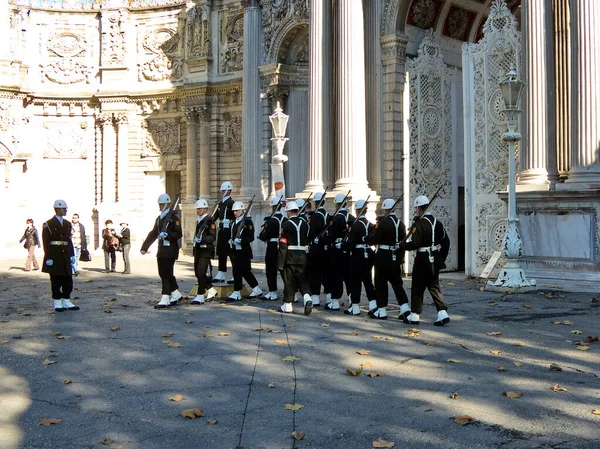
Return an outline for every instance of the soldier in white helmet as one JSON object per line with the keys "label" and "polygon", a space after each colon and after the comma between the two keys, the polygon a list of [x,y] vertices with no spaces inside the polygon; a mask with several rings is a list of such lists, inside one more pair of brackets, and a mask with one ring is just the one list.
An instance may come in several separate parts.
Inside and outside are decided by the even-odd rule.
{"label": "soldier in white helmet", "polygon": [[323,291],[326,295],[327,303],[331,302],[330,278],[329,237],[327,233],[319,237],[323,232],[330,219],[330,215],[326,210],[324,206],[325,203],[324,192],[317,192],[314,197],[316,203],[315,210],[311,215],[309,219],[309,232],[308,239],[310,247],[306,271],[311,292],[311,296],[313,307],[320,307],[320,298],[321,286],[323,286]]}
{"label": "soldier in white helmet", "polygon": [[439,271],[445,267],[445,260],[449,250],[450,242],[447,234],[442,224],[427,210],[429,206],[429,199],[425,196],[418,196],[415,200],[416,215],[415,220],[410,230],[410,239],[402,245],[405,250],[416,250],[413,268],[411,292],[411,313],[403,317],[404,322],[412,325],[419,324],[421,314],[423,310],[423,298],[425,289],[429,290],[439,315],[433,325],[442,326],[451,321],[447,312],[448,307],[443,298],[439,281]]}
{"label": "soldier in white helmet", "polygon": [[277,258],[280,232],[282,223],[287,220],[282,214],[280,209],[284,201],[282,197],[273,197],[270,202],[272,210],[271,216],[265,218],[265,222],[258,237],[262,241],[266,243],[265,266],[267,284],[269,291],[263,298],[267,300],[277,300],[277,278],[278,274],[277,263]]}
{"label": "soldier in white helmet", "polygon": [[198,199],[195,205],[198,218],[197,219],[193,243],[194,269],[198,284],[198,289],[197,296],[189,303],[192,305],[203,304],[207,298],[205,298],[206,291],[211,287],[207,273],[210,261],[214,256],[215,252],[214,243],[216,239],[216,226],[208,212],[208,203],[206,199]]}
{"label": "soldier in white helmet", "polygon": [[233,187],[231,182],[227,181],[222,183],[220,189],[221,197],[218,208],[218,219],[219,221],[217,239],[217,246],[216,250],[218,259],[218,274],[214,277],[213,282],[218,283],[226,283],[225,277],[227,270],[227,258],[230,257],[230,250],[231,230],[232,222],[235,218],[232,209],[234,201],[231,197]]}
{"label": "soldier in white helmet", "polygon": [[56,200],[54,204],[55,216],[43,224],[42,235],[42,239],[44,250],[44,257],[42,271],[50,275],[51,287],[55,312],[62,312],[66,310],[80,310],[79,306],[74,305],[70,300],[70,296],[73,289],[73,275],[72,266],[75,258],[73,245],[71,240],[72,234],[72,224],[64,218],[67,212],[67,203],[63,200]]}
{"label": "soldier in white helmet", "polygon": [[154,226],[143,243],[140,252],[144,256],[154,241],[158,239],[157,263],[158,267],[158,272],[162,282],[161,299],[153,308],[160,309],[175,305],[182,299],[182,295],[179,291],[177,282],[174,273],[174,265],[179,253],[179,240],[182,236],[182,230],[180,221],[176,211],[171,211],[171,199],[168,194],[164,193],[159,196],[158,201],[160,214],[155,221]]}

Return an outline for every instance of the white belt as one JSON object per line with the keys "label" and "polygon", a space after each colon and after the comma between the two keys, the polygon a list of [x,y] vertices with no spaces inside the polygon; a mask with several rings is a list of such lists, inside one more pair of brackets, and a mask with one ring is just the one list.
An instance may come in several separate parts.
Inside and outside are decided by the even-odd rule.
{"label": "white belt", "polygon": [[425,252],[436,251],[441,249],[441,245],[437,244],[439,245],[433,245],[430,247],[422,247],[417,249],[418,252]]}
{"label": "white belt", "polygon": [[398,246],[396,245],[392,246],[388,245],[380,245],[382,244],[378,245],[377,246],[378,249],[388,250],[392,251],[398,249]]}
{"label": "white belt", "polygon": [[279,238],[272,238],[267,241],[269,242],[277,242],[277,243],[279,242]]}
{"label": "white belt", "polygon": [[208,245],[204,244],[199,244],[201,245],[196,245],[197,248],[207,248]]}
{"label": "white belt", "polygon": [[65,246],[69,244],[69,242],[67,241],[50,241],[50,245],[57,246]]}
{"label": "white belt", "polygon": [[359,245],[355,245],[356,250],[357,249],[362,249],[370,247],[368,246],[370,245],[362,244],[357,244]]}
{"label": "white belt", "polygon": [[289,250],[299,250],[307,252],[308,251],[308,247],[307,246],[303,246],[291,245],[286,248]]}

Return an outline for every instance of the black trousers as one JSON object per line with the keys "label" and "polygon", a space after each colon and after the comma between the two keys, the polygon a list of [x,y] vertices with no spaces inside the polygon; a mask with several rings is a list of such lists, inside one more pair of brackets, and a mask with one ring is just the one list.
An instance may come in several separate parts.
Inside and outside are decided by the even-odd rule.
{"label": "black trousers", "polygon": [[56,275],[50,274],[51,287],[53,299],[70,299],[70,295],[73,289],[73,280],[72,276]]}
{"label": "black trousers", "polygon": [[351,294],[350,281],[350,255],[339,249],[333,247],[329,250],[330,254],[330,277],[331,295],[333,299],[339,299],[343,296],[344,285],[346,288],[346,293]]}
{"label": "black trousers", "polygon": [[174,291],[178,289],[178,285],[176,279],[174,275],[174,265],[177,257],[157,257],[158,272],[162,282],[162,289],[161,293],[164,295],[170,295]]}
{"label": "black trousers", "polygon": [[115,271],[116,269],[116,251],[113,250],[111,251],[104,250],[105,268],[106,270]]}
{"label": "black trousers", "polygon": [[267,281],[268,288],[270,292],[277,291],[277,277],[278,271],[277,267],[278,247],[278,242],[268,242],[267,245],[265,257],[265,269]]}
{"label": "black trousers", "polygon": [[402,268],[400,262],[393,260],[393,256],[391,251],[379,249],[375,257],[374,269],[375,271],[375,284],[377,308],[387,307],[388,303],[388,283],[391,285],[399,305],[408,303],[408,297],[403,287],[402,274]]}
{"label": "black trousers", "polygon": [[358,249],[351,254],[350,261],[350,274],[349,279],[351,298],[352,304],[360,304],[362,285],[364,285],[366,294],[369,301],[375,299],[376,296],[372,278],[372,273],[373,263],[372,254],[367,258],[364,257],[364,250]]}
{"label": "black trousers", "polygon": [[233,269],[234,287],[234,291],[240,291],[243,286],[243,278],[247,281],[250,287],[253,288],[257,286],[258,282],[251,270],[251,259],[242,251],[237,251],[231,250],[231,256]]}
{"label": "black trousers", "polygon": [[411,311],[417,314],[421,314],[423,310],[424,293],[426,289],[429,290],[435,305],[438,312],[442,310],[448,310],[448,307],[444,300],[439,281],[439,272],[433,269],[432,265],[429,261],[427,253],[417,253],[413,269],[411,295]]}
{"label": "black trousers", "polygon": [[194,256],[194,269],[196,277],[198,281],[198,295],[203,295],[207,291],[205,290],[211,286],[207,272],[208,267],[210,263],[210,258],[204,257]]}
{"label": "black trousers", "polygon": [[312,246],[308,255],[308,262],[306,268],[306,276],[308,280],[311,295],[319,295],[321,290],[322,285],[324,293],[331,293],[330,278],[331,275],[329,250],[325,250],[320,246]]}
{"label": "black trousers", "polygon": [[306,264],[285,264],[282,273],[284,284],[284,303],[292,303],[296,292],[299,290],[302,295],[306,294],[310,294],[310,290],[308,282],[306,278]]}
{"label": "black trousers", "polygon": [[123,245],[123,250],[124,272],[129,273],[131,273],[130,259],[129,256],[130,252],[131,244],[127,244]]}
{"label": "black trousers", "polygon": [[218,233],[217,244],[218,267],[218,271],[227,272],[227,257],[229,256],[233,266],[233,257],[229,242],[231,238],[231,229],[230,228],[226,229],[220,229]]}

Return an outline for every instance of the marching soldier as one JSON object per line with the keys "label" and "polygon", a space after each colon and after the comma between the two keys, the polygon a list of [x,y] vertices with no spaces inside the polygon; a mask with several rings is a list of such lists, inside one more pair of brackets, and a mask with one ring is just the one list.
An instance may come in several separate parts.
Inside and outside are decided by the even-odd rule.
{"label": "marching soldier", "polygon": [[331,269],[331,295],[332,301],[324,306],[326,310],[340,310],[340,306],[339,301],[342,297],[344,284],[346,285],[346,293],[351,294],[349,286],[350,264],[349,252],[342,248],[342,243],[348,232],[348,226],[354,222],[355,217],[350,214],[345,207],[346,195],[340,193],[335,196],[335,205],[341,205],[338,211],[330,220],[329,233],[331,237],[330,267]]}
{"label": "marching soldier", "polygon": [[198,217],[195,230],[195,236],[193,240],[194,269],[198,284],[198,289],[197,296],[190,303],[190,305],[203,304],[205,301],[205,293],[210,284],[207,272],[211,258],[214,257],[215,251],[213,243],[216,239],[216,227],[211,217],[208,213],[208,202],[204,199],[199,199],[195,204]]}
{"label": "marching soldier", "polygon": [[284,291],[284,302],[280,310],[285,313],[289,313],[293,312],[292,302],[297,289],[303,295],[304,303],[304,314],[308,315],[312,312],[313,304],[311,298],[309,286],[306,277],[307,252],[308,234],[309,226],[303,219],[298,216],[299,207],[295,201],[291,201],[286,206],[286,212],[289,219],[282,224],[281,238],[280,243],[282,247],[280,265],[283,269]]}
{"label": "marching soldier", "polygon": [[364,214],[366,210],[366,201],[361,199],[356,201],[355,209],[357,217],[348,231],[347,237],[342,244],[342,249],[350,253],[350,269],[349,283],[350,287],[349,296],[351,303],[344,314],[356,315],[360,315],[361,284],[364,285],[369,302],[375,300],[375,289],[373,285],[372,275],[373,261],[373,251],[370,246],[366,242],[366,238],[373,229],[373,225],[369,222]]}
{"label": "marching soldier", "polygon": [[420,315],[423,310],[423,296],[426,288],[429,290],[439,315],[433,325],[442,326],[450,322],[447,305],[444,301],[439,282],[439,271],[445,267],[445,262],[449,249],[450,242],[442,223],[437,220],[431,213],[426,211],[429,205],[429,199],[425,196],[418,196],[415,200],[416,215],[409,239],[402,245],[404,250],[416,250],[413,268],[411,295],[411,313],[402,318],[405,323],[415,325],[420,323]]}
{"label": "marching soldier", "polygon": [[[331,295],[329,279],[330,268],[328,234],[318,238],[329,221],[330,216],[324,207],[319,207],[319,209],[313,212],[309,219],[310,228],[308,238],[310,249],[308,255],[308,261],[306,269],[306,273],[310,288],[313,307],[320,307],[320,302],[319,297],[322,284],[327,298],[327,303],[331,302]],[[314,195],[315,202],[320,202],[323,197],[323,192],[319,192]]]}
{"label": "marching soldier", "polygon": [[267,244],[265,259],[265,268],[268,287],[269,291],[263,298],[267,300],[277,300],[277,276],[278,272],[277,265],[277,258],[280,234],[282,222],[286,220],[279,208],[283,202],[283,198],[274,197],[270,202],[272,209],[272,216],[265,218],[265,222],[258,238]]}
{"label": "marching soldier", "polygon": [[238,301],[242,299],[241,292],[243,285],[242,279],[245,279],[253,290],[249,296],[251,298],[262,296],[262,291],[258,286],[258,282],[251,270],[252,249],[250,245],[254,238],[254,226],[250,217],[244,216],[245,207],[242,201],[235,201],[231,208],[234,214],[234,221],[231,230],[232,237],[230,241],[232,266],[233,266],[234,291],[227,299],[231,301]]}
{"label": "marching soldier", "polygon": [[232,188],[232,183],[227,181],[222,183],[220,188],[221,198],[218,209],[218,218],[220,221],[218,231],[217,244],[218,268],[218,272],[213,281],[217,283],[221,283],[226,282],[225,275],[227,271],[227,258],[230,254],[231,227],[231,221],[235,218],[232,209],[234,201],[231,197]]}
{"label": "marching soldier", "polygon": [[43,224],[42,235],[42,239],[44,250],[44,257],[42,271],[49,274],[51,283],[51,289],[55,312],[61,312],[68,310],[77,310],[81,309],[70,301],[70,295],[73,289],[73,277],[72,265],[74,261],[74,248],[71,240],[72,232],[72,224],[64,218],[67,212],[67,205],[65,201],[57,199],[54,203],[55,216]]}
{"label": "marching soldier", "polygon": [[157,264],[158,268],[158,272],[162,282],[161,299],[153,308],[160,309],[175,305],[182,299],[182,295],[179,291],[177,282],[174,273],[174,266],[175,262],[178,258],[179,250],[178,240],[182,237],[182,230],[179,218],[174,210],[171,210],[171,199],[168,194],[164,193],[159,196],[158,201],[160,214],[155,221],[153,229],[149,233],[142,245],[140,253],[144,256],[154,241],[158,239]]}
{"label": "marching soldier", "polygon": [[374,260],[376,301],[369,301],[369,317],[379,319],[387,319],[388,291],[388,281],[392,287],[397,300],[400,305],[400,314],[398,318],[401,319],[410,314],[410,309],[408,305],[408,298],[403,287],[402,274],[402,265],[404,261],[404,250],[400,248],[399,243],[406,237],[406,229],[404,224],[393,212],[389,212],[395,205],[394,199],[385,199],[382,204],[382,212],[388,215],[379,218],[376,228],[371,239],[367,239],[368,243],[376,246]]}

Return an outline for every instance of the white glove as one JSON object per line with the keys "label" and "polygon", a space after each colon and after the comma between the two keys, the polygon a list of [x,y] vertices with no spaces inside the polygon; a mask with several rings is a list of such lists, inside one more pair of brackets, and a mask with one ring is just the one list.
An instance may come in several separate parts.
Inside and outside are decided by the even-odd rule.
{"label": "white glove", "polygon": [[336,249],[341,249],[342,244],[340,243],[336,243],[335,245]]}
{"label": "white glove", "polygon": [[51,267],[52,265],[53,267],[53,261],[52,259],[48,259],[47,261],[46,259],[46,265]]}
{"label": "white glove", "polygon": [[313,241],[314,244],[318,244],[319,243],[319,239],[317,236]]}
{"label": "white glove", "polygon": [[193,242],[196,244],[200,243],[203,240],[200,238],[194,237]]}
{"label": "white glove", "polygon": [[230,226],[230,220],[225,218],[225,219],[222,220],[223,228],[228,229]]}
{"label": "white glove", "polygon": [[242,239],[240,238],[235,238],[234,241],[235,244],[240,244],[242,243]]}
{"label": "white glove", "polygon": [[164,239],[168,237],[168,233],[166,232],[162,232],[160,233],[159,234],[159,238]]}
{"label": "white glove", "polygon": [[76,263],[77,259],[75,256],[71,256],[70,259],[71,263],[74,264]]}
{"label": "white glove", "polygon": [[142,250],[140,251],[141,255],[145,255],[147,252],[144,250]]}

